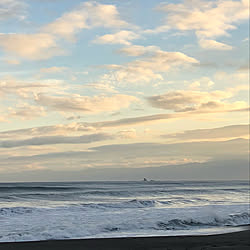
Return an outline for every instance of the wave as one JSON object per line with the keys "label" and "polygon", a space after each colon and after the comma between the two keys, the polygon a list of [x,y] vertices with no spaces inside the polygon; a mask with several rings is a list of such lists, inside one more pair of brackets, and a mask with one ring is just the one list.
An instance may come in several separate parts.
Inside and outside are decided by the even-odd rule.
{"label": "wave", "polygon": [[124,208],[122,209],[131,208],[150,208],[168,204],[172,203],[169,201],[164,201],[148,200],[144,200],[134,199],[132,200],[123,202],[109,203],[85,203],[81,204],[83,208],[84,207],[89,207],[98,209],[99,207],[100,209],[107,208]]}
{"label": "wave", "polygon": [[250,214],[246,212],[238,214],[230,215],[229,215],[225,218],[221,218],[217,216],[213,217],[208,217],[206,221],[201,220],[197,219],[193,219],[193,218],[181,220],[182,219],[174,219],[170,220],[167,222],[157,222],[157,227],[154,229],[163,230],[176,230],[187,229],[191,227],[204,227],[225,226],[233,226],[248,225],[250,221]]}
{"label": "wave", "polygon": [[56,186],[58,187],[52,186],[4,186],[0,186],[0,192],[5,192],[22,191],[58,191],[71,190],[80,189],[76,187],[70,187]]}
{"label": "wave", "polygon": [[[8,207],[0,209],[0,219],[1,223],[0,232],[0,241],[47,240],[47,239],[84,238],[89,237],[93,238],[100,237],[109,237],[125,235],[158,235],[163,234],[167,235],[173,231],[184,230],[191,232],[210,229],[214,230],[220,228],[231,227],[249,224],[250,218],[246,205],[240,207],[236,206],[216,206],[218,213],[213,213],[214,207],[209,207],[205,208],[201,207],[177,208],[162,208],[157,201],[147,200],[136,200],[121,202],[120,204],[87,204],[75,206],[71,205],[51,208],[39,207]],[[94,205],[101,210],[96,211]]]}
{"label": "wave", "polygon": [[107,225],[101,230],[104,232],[125,232],[129,230],[133,227],[137,229],[144,230],[168,231],[179,230],[193,230],[197,228],[202,229],[200,228],[229,227],[249,225],[250,214],[245,212],[243,213],[233,215],[229,215],[223,218],[213,217],[209,217],[204,221],[200,219],[189,218],[185,219],[172,219],[168,221],[157,221],[146,224],[135,225],[123,224],[119,226]]}
{"label": "wave", "polygon": [[30,213],[31,213],[37,208],[23,207],[7,207],[5,208],[0,208],[0,216],[5,216],[14,215],[21,214],[19,215]]}

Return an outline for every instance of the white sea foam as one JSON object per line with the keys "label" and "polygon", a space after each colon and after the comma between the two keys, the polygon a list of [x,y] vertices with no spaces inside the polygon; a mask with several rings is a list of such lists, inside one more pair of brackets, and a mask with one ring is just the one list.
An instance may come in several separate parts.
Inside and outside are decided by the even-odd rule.
{"label": "white sea foam", "polygon": [[[176,184],[160,183],[149,184],[137,183],[101,183],[93,184],[66,184],[47,186],[32,186],[29,190],[29,184],[23,186],[19,189],[15,187],[3,190],[0,183],[0,242],[77,238],[121,237],[127,236],[167,235],[198,234],[211,233],[215,231],[222,232],[229,230],[236,226],[248,224],[250,219],[247,192],[242,192],[247,185],[216,184],[206,183],[202,185],[195,183],[180,183]],[[214,191],[210,191],[212,186],[215,186]],[[203,187],[207,185],[208,191]],[[199,186],[202,191],[197,191]],[[185,186],[188,191],[185,193]]]}

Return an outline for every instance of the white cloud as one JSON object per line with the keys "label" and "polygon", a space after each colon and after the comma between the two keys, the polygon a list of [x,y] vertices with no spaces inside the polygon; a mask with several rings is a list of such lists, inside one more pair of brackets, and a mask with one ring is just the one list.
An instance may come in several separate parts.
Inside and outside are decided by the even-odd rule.
{"label": "white cloud", "polygon": [[[159,5],[157,9],[167,13],[165,20],[165,24],[156,28],[157,29],[145,31],[148,33],[157,33],[167,31],[171,29],[176,29],[182,31],[189,31],[194,30],[198,38],[201,39],[213,38],[221,36],[229,36],[228,31],[235,29],[237,24],[249,18],[249,1],[247,0],[236,1],[226,0],[207,1],[199,0],[185,0],[181,3],[164,3]],[[229,45],[223,44],[213,40],[204,40],[199,42],[203,48],[210,49],[221,49],[228,50],[232,48]]]}
{"label": "white cloud", "polygon": [[220,42],[214,41],[216,40],[201,39],[200,41],[199,39],[199,44],[203,49],[212,50],[231,50],[234,48],[231,46]]}
{"label": "white cloud", "polygon": [[149,54],[154,52],[158,50],[160,50],[160,48],[156,46],[146,46],[134,45],[130,45],[132,46],[125,47],[119,50],[118,52],[129,56],[141,56],[149,53]]}
{"label": "white cloud", "polygon": [[161,73],[164,73],[169,70],[174,68],[176,69],[182,66],[187,66],[200,63],[194,58],[188,56],[183,53],[179,52],[169,52],[160,50],[156,50],[149,55],[144,57],[144,58],[133,61],[124,65],[108,65],[105,67],[113,71],[112,72],[103,76],[103,80],[119,83],[147,83],[153,80],[163,80]]}
{"label": "white cloud", "polygon": [[124,30],[123,30],[113,34],[108,34],[101,36],[97,37],[94,41],[95,43],[104,44],[118,44],[129,45],[132,43],[129,41],[134,40],[140,38],[140,35],[132,31]]}
{"label": "white cloud", "polygon": [[0,134],[2,139],[16,139],[34,137],[40,137],[46,135],[52,136],[59,135],[65,136],[70,134],[87,132],[95,132],[96,130],[94,127],[86,125],[82,123],[78,123],[74,122],[73,123],[65,124],[60,124],[49,126],[43,126],[24,129],[13,130],[9,130],[4,132],[0,132]]}
{"label": "white cloud", "polygon": [[3,97],[7,97],[9,95],[15,95],[22,98],[29,98],[33,99],[34,95],[38,94],[39,93],[59,93],[63,92],[66,88],[63,81],[58,80],[54,79],[49,79],[37,82],[35,81],[23,81],[17,80],[14,78],[12,78],[8,77],[10,78],[5,78],[0,80],[0,95],[3,99]]}
{"label": "white cloud", "polygon": [[114,86],[111,85],[106,83],[107,84],[103,83],[90,83],[83,86],[91,89],[95,89],[95,90],[103,92],[116,93],[119,91],[115,90]]}
{"label": "white cloud", "polygon": [[53,110],[56,110],[64,112],[77,112],[92,113],[109,112],[118,110],[122,108],[126,108],[133,102],[137,101],[137,98],[133,96],[123,95],[103,96],[105,95],[96,96],[92,97],[86,96],[82,96],[77,94],[73,94],[65,96],[49,96],[41,94],[37,94],[35,98],[36,103],[43,106],[47,107]]}
{"label": "white cloud", "polygon": [[58,47],[55,37],[49,34],[43,33],[39,33],[35,34],[0,34],[0,48],[1,46],[5,52],[22,57],[26,59],[35,60],[47,59],[53,56],[59,55],[63,55],[63,50]]}
{"label": "white cloud", "polygon": [[190,1],[188,0],[184,0],[184,3],[174,4],[162,4],[157,8],[168,13],[166,20],[168,25],[179,30],[196,30],[198,36],[205,37],[215,37],[223,35],[227,35],[227,30],[233,29],[237,28],[232,24],[245,20],[249,18],[249,0],[233,1],[228,0],[214,1],[210,2],[199,0]]}
{"label": "white cloud", "polygon": [[206,88],[204,89],[211,88],[215,83],[208,77],[203,77],[190,81],[184,81],[187,82],[189,84],[189,88],[193,90],[198,90],[202,88]]}
{"label": "white cloud", "polygon": [[193,82],[188,86],[192,89],[199,89],[200,85],[200,82],[199,81],[195,81]]}
{"label": "white cloud", "polygon": [[[63,49],[59,45],[61,39],[66,39],[70,41],[75,41],[75,35],[83,29],[90,29],[98,27],[115,28],[124,28],[133,27],[133,26],[122,20],[117,9],[114,5],[106,5],[93,2],[87,2],[82,4],[75,9],[64,14],[53,22],[41,27],[39,33],[29,34],[0,34],[0,47],[7,53],[13,54],[25,59],[36,60],[43,60],[55,56],[61,55],[65,53]],[[17,3],[17,1],[11,0],[1,0],[11,3]]]}
{"label": "white cloud", "polygon": [[76,34],[83,29],[89,29],[97,27],[114,28],[120,28],[131,27],[133,26],[120,18],[120,15],[115,5],[102,4],[98,3],[94,2],[86,2],[80,5],[73,10],[64,14],[53,22],[41,28],[41,31],[44,32],[65,38],[73,41]]}
{"label": "white cloud", "polygon": [[41,68],[40,71],[42,73],[49,73],[47,74],[52,73],[60,73],[65,71],[69,68],[65,67],[60,67],[52,66],[54,67],[45,68]]}

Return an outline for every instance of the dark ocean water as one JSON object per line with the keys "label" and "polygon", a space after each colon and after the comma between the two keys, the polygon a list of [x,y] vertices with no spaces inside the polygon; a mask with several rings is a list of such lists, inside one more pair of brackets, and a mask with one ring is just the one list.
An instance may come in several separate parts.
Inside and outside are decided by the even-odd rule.
{"label": "dark ocean water", "polygon": [[198,182],[185,181],[175,182],[153,182],[95,182],[39,183],[0,183],[0,241],[19,241],[34,240],[80,238],[116,237],[131,236],[167,235],[216,233],[235,230],[241,225],[249,224],[249,185],[248,181]]}

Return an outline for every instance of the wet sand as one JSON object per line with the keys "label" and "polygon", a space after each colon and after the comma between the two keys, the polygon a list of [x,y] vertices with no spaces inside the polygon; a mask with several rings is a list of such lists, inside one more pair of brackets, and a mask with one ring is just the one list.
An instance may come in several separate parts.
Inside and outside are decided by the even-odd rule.
{"label": "wet sand", "polygon": [[31,242],[2,243],[0,243],[0,250],[72,250],[79,249],[86,250],[84,249],[99,250],[135,250],[173,250],[223,250],[250,250],[250,232],[249,228],[243,231],[223,234],[199,236],[177,236],[155,237],[137,237],[119,238],[97,239],[55,240]]}

